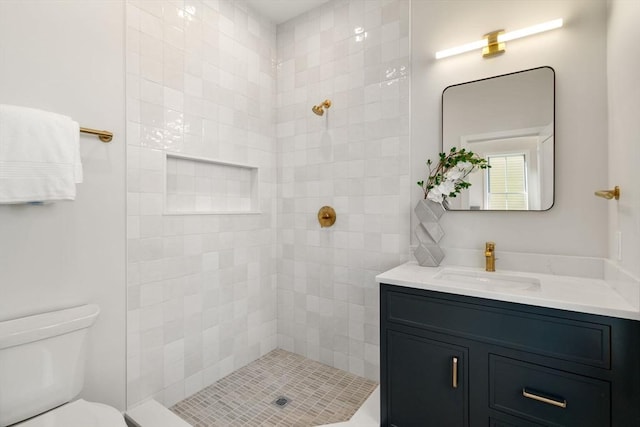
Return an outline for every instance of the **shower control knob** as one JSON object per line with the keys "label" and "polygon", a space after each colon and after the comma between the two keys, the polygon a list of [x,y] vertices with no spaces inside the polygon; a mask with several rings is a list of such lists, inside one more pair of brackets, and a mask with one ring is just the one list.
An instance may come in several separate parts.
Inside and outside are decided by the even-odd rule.
{"label": "shower control knob", "polygon": [[336,219],[336,215],[335,211],[332,207],[328,206],[323,206],[318,212],[317,217],[321,227],[331,227],[335,223]]}

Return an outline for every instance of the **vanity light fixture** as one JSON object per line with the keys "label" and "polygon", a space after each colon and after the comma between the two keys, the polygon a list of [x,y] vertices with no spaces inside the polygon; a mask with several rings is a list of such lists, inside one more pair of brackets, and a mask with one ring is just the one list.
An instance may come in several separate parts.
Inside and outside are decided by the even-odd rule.
{"label": "vanity light fixture", "polygon": [[505,33],[503,29],[491,32],[485,35],[483,39],[455,47],[436,52],[435,57],[439,59],[479,49],[483,49],[483,57],[488,58],[505,52],[505,42],[517,39],[531,35],[559,28],[564,24],[562,18]]}

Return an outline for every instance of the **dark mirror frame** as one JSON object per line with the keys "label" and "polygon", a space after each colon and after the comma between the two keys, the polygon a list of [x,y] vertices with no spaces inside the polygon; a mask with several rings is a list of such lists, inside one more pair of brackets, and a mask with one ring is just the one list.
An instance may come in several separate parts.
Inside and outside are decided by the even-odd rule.
{"label": "dark mirror frame", "polygon": [[[556,183],[555,173],[556,153],[555,144],[557,143],[556,136],[556,93],[555,70],[549,66],[542,66],[533,68],[480,79],[456,84],[448,86],[443,90],[441,98],[441,150],[444,152],[448,151],[451,147],[444,148],[445,136],[445,94],[449,89],[471,84],[478,83],[538,70],[545,69],[549,69],[552,73],[552,100],[553,110],[552,114],[553,126],[553,159],[551,167],[552,179],[552,187],[551,204],[543,209],[519,210],[477,209],[457,209],[447,207],[447,210],[462,212],[480,211],[497,212],[542,212],[547,211],[553,207],[555,203]],[[479,171],[473,173],[485,173],[485,171]]]}

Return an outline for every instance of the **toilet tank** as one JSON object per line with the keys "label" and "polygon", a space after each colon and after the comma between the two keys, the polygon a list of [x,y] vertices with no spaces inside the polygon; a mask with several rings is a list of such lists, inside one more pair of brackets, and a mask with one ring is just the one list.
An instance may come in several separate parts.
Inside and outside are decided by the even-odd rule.
{"label": "toilet tank", "polygon": [[85,339],[88,328],[93,324],[99,313],[98,305],[91,304],[0,322],[0,427],[4,427],[31,417],[70,401],[80,393],[84,382],[85,352]]}

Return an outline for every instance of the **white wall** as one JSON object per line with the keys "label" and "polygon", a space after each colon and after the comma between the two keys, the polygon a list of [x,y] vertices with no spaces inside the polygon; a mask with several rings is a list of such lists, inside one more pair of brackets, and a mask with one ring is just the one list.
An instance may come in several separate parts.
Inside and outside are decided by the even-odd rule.
{"label": "white wall", "polygon": [[84,182],[79,185],[76,200],[43,206],[0,206],[0,320],[87,303],[97,303],[102,311],[90,334],[88,376],[82,397],[110,404],[122,410],[125,404],[125,196],[124,63],[123,40],[124,9],[122,2],[73,0],[63,1],[0,1],[0,102],[44,109],[71,116],[83,126],[112,130],[115,135],[111,144],[104,144],[95,137],[84,135],[80,138],[82,160],[84,167]]}
{"label": "white wall", "polygon": [[620,231],[622,236],[622,259],[618,265],[636,277],[640,277],[640,202],[640,169],[638,165],[640,158],[640,89],[638,74],[640,67],[640,47],[637,42],[640,38],[640,1],[615,0],[610,2],[608,25],[607,61],[609,101],[609,170],[608,189],[618,184],[621,188],[621,199],[617,202],[609,202],[610,209],[609,214],[610,247],[609,256],[612,260],[617,260],[618,254],[615,232]]}
{"label": "white wall", "polygon": [[[604,257],[607,252],[607,202],[593,196],[593,191],[607,184],[607,137],[605,27],[606,10],[604,1],[582,0],[553,0],[484,1],[453,0],[449,1],[413,1],[412,6],[412,128],[411,183],[424,179],[426,171],[425,160],[436,157],[440,149],[441,123],[440,99],[443,88],[453,84],[545,65],[553,67],[556,73],[556,172],[555,205],[547,212],[449,212],[440,220],[446,234],[440,244],[445,248],[482,249],[485,241],[491,240],[497,242],[497,251],[507,251]],[[436,61],[433,57],[436,51],[481,38],[486,32],[503,28],[507,30],[522,28],[556,18],[565,18],[565,26],[558,30],[507,43],[507,53],[490,59],[483,59],[480,52],[472,52]],[[416,185],[412,192],[413,205],[422,195]]]}

